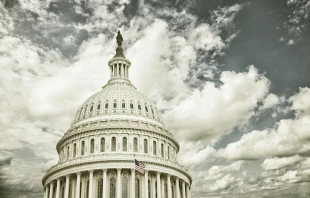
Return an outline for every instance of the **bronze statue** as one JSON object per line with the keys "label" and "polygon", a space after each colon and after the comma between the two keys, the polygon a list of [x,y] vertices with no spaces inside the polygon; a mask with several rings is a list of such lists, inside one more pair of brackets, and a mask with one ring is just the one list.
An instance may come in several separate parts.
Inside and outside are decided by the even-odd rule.
{"label": "bronze statue", "polygon": [[120,32],[120,30],[118,30],[116,38],[118,46],[121,46],[122,44],[123,38]]}

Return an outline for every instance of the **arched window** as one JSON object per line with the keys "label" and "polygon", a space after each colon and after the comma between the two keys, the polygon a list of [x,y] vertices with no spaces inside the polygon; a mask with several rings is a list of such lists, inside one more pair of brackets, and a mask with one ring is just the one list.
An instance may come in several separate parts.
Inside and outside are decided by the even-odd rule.
{"label": "arched window", "polygon": [[90,109],[90,114],[93,110],[93,104]]}
{"label": "arched window", "polygon": [[83,110],[83,108],[81,108],[80,111],[79,120],[81,118]]}
{"label": "arched window", "polygon": [[124,151],[127,151],[127,138],[125,137],[123,137],[122,148],[123,146],[122,150]]}
{"label": "arched window", "polygon": [[140,198],[140,183],[138,178],[135,178],[135,198]]}
{"label": "arched window", "polygon": [[130,103],[130,108],[133,109],[134,107],[133,103]]}
{"label": "arched window", "polygon": [[90,152],[91,154],[94,153],[94,139],[91,139]]}
{"label": "arched window", "polygon": [[122,198],[128,198],[128,178],[127,177],[123,177],[122,180]]}
{"label": "arched window", "polygon": [[108,106],[108,101],[106,101],[105,108],[105,109],[109,109],[108,108],[109,104]]}
{"label": "arched window", "polygon": [[84,111],[84,118],[85,116],[87,111],[87,107],[88,107],[86,104]]}
{"label": "arched window", "polygon": [[85,153],[85,141],[82,141],[81,146],[81,155],[84,155]]}
{"label": "arched window", "polygon": [[145,103],[145,109],[148,114],[148,109]]}
{"label": "arched window", "polygon": [[102,198],[103,190],[103,180],[101,177],[98,181],[98,192],[97,196],[98,194],[97,198]]}
{"label": "arched window", "polygon": [[122,108],[126,108],[124,107],[126,106],[124,100],[122,103]]}
{"label": "arched window", "polygon": [[100,102],[97,106],[97,111],[99,111],[101,107]]}
{"label": "arched window", "polygon": [[116,180],[113,176],[110,180],[110,198],[116,198]]}
{"label": "arched window", "polygon": [[114,137],[112,137],[111,144],[111,151],[116,151],[116,138]]}
{"label": "arched window", "polygon": [[138,104],[138,110],[141,110],[141,106],[142,105]]}
{"label": "arched window", "polygon": [[73,150],[73,158],[77,157],[76,156],[76,143],[74,143]]}
{"label": "arched window", "polygon": [[105,138],[101,138],[101,152],[105,152]]}
{"label": "arched window", "polygon": [[153,155],[157,155],[156,141],[153,141]]}
{"label": "arched window", "polygon": [[144,153],[147,154],[148,152],[148,144],[147,139],[144,139]]}
{"label": "arched window", "polygon": [[117,108],[117,104],[116,99],[113,104],[113,108]]}
{"label": "arched window", "polygon": [[161,157],[164,158],[164,144],[162,142],[161,147]]}
{"label": "arched window", "polygon": [[170,149],[168,145],[167,150],[167,157],[169,160],[170,156]]}
{"label": "arched window", "polygon": [[70,156],[70,148],[71,147],[67,146],[67,160],[69,160]]}
{"label": "arched window", "polygon": [[135,137],[133,142],[134,144],[134,152],[138,152],[138,139],[136,138]]}
{"label": "arched window", "polygon": [[88,179],[86,186],[86,198],[89,198],[89,181]]}

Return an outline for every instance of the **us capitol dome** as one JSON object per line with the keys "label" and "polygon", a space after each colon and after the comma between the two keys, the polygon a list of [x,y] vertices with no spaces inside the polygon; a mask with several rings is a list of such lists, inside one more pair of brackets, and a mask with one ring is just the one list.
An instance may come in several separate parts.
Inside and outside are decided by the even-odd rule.
{"label": "us capitol dome", "polygon": [[102,87],[102,90],[89,97],[78,110],[70,128],[58,142],[56,148],[59,155],[59,160],[57,165],[51,167],[43,177],[42,182],[44,189],[44,198],[190,198],[190,191],[192,179],[188,171],[176,161],[180,147],[177,141],[165,127],[160,112],[152,101],[138,91],[129,79],[129,69],[132,63],[124,56],[121,44],[123,40],[122,35],[118,31],[116,54],[108,63],[110,71],[110,79],[106,85]]}

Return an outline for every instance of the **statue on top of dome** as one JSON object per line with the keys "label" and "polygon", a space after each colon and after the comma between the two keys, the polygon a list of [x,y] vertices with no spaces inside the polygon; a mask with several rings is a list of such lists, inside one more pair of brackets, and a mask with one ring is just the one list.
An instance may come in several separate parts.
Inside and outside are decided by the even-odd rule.
{"label": "statue on top of dome", "polygon": [[120,30],[118,30],[116,38],[118,46],[121,46],[122,44],[123,38],[120,32]]}

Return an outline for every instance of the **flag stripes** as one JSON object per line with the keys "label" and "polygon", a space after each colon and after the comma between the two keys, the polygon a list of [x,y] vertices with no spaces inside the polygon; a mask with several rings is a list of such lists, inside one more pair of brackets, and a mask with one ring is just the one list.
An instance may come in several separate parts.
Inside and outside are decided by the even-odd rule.
{"label": "flag stripes", "polygon": [[139,172],[143,174],[144,174],[145,170],[145,164],[142,162],[135,159],[135,169]]}

